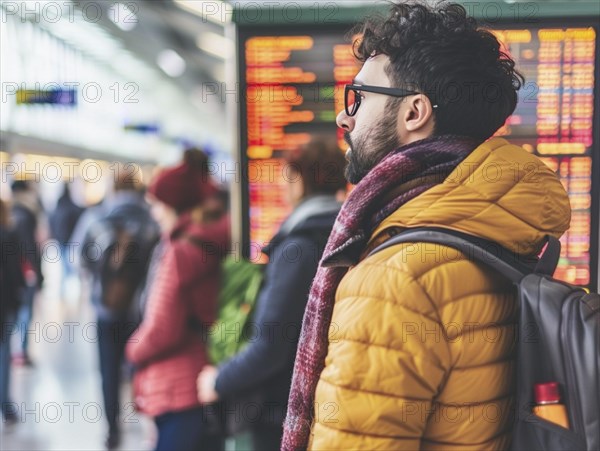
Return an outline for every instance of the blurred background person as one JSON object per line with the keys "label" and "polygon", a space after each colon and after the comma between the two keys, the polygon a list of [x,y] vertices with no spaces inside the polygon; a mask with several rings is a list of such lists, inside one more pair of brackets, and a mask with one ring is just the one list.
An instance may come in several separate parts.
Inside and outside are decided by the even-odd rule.
{"label": "blurred background person", "polygon": [[254,450],[279,450],[283,425],[298,339],[310,286],[333,224],[341,206],[339,198],[343,197],[346,185],[343,173],[346,160],[334,141],[316,140],[298,151],[287,153],[287,199],[294,208],[268,246],[261,251],[269,257],[263,286],[259,294],[253,321],[259,331],[255,340],[251,340],[241,353],[218,367],[206,366],[198,379],[199,399],[204,403],[211,403],[219,399],[233,401],[235,408],[245,412],[244,405],[252,403],[261,407],[260,418],[232,425],[234,433],[250,428]]}
{"label": "blurred background person", "polygon": [[0,325],[1,329],[0,340],[0,406],[4,424],[17,422],[17,414],[12,408],[10,393],[10,366],[11,360],[10,347],[12,334],[17,328],[15,322],[17,312],[21,301],[22,291],[25,286],[25,282],[21,266],[18,236],[10,224],[10,217],[7,204],[0,198],[0,247],[1,251],[0,274]]}
{"label": "blurred background person", "polygon": [[105,418],[108,424],[108,433],[105,444],[110,450],[120,443],[120,392],[125,345],[138,324],[137,300],[143,286],[151,253],[159,237],[159,227],[153,220],[140,188],[140,182],[127,171],[118,170],[115,175],[114,193],[97,206],[92,208],[81,217],[82,225],[77,225],[72,242],[79,244],[81,268],[91,277],[90,297],[95,310],[98,330],[99,357]]}
{"label": "blurred background person", "polygon": [[13,362],[18,365],[32,366],[32,362],[29,355],[29,328],[33,316],[36,294],[42,286],[43,280],[41,247],[38,239],[40,223],[44,212],[43,207],[37,193],[28,180],[16,180],[11,184],[12,198],[11,216],[19,242],[19,253],[21,257],[22,270],[25,278],[26,286],[22,292],[21,304],[18,315],[20,342],[20,347],[13,357]]}
{"label": "blurred background person", "polygon": [[162,233],[162,251],[154,257],[160,260],[151,263],[151,275],[148,280],[149,295],[142,322],[127,346],[127,357],[136,367],[134,382],[135,401],[138,409],[154,418],[158,431],[157,450],[194,450],[219,448],[207,436],[207,418],[196,395],[196,377],[208,361],[204,331],[212,324],[216,316],[220,269],[220,262],[229,247],[229,218],[217,196],[217,190],[208,177],[206,155],[197,148],[185,151],[183,164],[160,172],[148,190],[153,215],[160,225]]}
{"label": "blurred background person", "polygon": [[84,209],[76,204],[71,197],[70,184],[65,182],[63,187],[63,191],[57,202],[56,206],[49,218],[51,237],[57,241],[61,249],[60,258],[62,270],[61,279],[61,298],[64,299],[66,292],[66,288],[67,280],[73,272],[73,260],[72,250],[68,248],[67,244]]}

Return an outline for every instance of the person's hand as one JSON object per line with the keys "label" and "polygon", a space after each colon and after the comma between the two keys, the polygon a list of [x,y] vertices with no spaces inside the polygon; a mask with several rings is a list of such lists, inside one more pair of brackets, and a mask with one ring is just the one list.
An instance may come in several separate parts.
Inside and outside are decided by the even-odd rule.
{"label": "person's hand", "polygon": [[198,376],[197,383],[198,399],[203,404],[208,404],[216,402],[218,399],[218,394],[215,390],[215,384],[218,373],[218,369],[215,367],[210,365],[206,365]]}

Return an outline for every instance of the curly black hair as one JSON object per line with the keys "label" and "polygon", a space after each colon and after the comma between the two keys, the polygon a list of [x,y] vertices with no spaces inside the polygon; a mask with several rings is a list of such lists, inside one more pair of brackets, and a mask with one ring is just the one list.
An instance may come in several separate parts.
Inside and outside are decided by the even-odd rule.
{"label": "curly black hair", "polygon": [[[475,19],[467,16],[464,6],[443,1],[431,6],[421,1],[409,1],[391,5],[389,17],[375,16],[368,18],[353,29],[352,34],[360,36],[353,43],[354,54],[359,60],[364,61],[373,56],[383,54],[390,58],[390,63],[385,69],[394,87],[415,90],[426,94],[437,107],[434,114],[435,126],[434,135],[457,134],[474,137],[484,140],[490,137],[514,111],[518,100],[517,93],[524,82],[523,76],[516,70],[514,60],[502,50],[499,42],[492,33],[479,27]],[[389,99],[388,106],[399,105],[400,99]]]}

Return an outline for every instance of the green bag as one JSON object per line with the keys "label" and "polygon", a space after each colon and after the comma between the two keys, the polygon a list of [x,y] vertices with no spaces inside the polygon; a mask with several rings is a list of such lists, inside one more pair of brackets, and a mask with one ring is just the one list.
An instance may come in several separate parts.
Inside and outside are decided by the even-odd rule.
{"label": "green bag", "polygon": [[257,297],[261,287],[263,279],[264,265],[255,264],[243,259],[228,255],[222,262],[221,287],[218,302],[218,315],[209,337],[208,349],[210,358],[214,365],[232,357],[240,351],[246,343],[244,333],[251,317]]}

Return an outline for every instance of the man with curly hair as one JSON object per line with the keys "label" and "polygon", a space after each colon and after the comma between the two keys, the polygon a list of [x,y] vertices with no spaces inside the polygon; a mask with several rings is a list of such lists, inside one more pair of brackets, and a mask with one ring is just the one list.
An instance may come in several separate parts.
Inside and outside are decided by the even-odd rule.
{"label": "man with curly hair", "polygon": [[512,428],[511,407],[515,390],[514,353],[517,304],[510,282],[491,269],[446,246],[421,243],[401,243],[370,255],[371,250],[401,231],[418,227],[436,227],[463,232],[498,243],[525,260],[534,260],[549,234],[559,238],[570,225],[569,199],[556,175],[536,157],[494,134],[514,111],[523,79],[492,33],[481,29],[460,5],[442,3],[432,6],[424,2],[393,4],[389,17],[368,19],[355,30],[360,38],[354,43],[355,53],[364,64],[351,85],[346,86],[346,106],[336,119],[348,142],[346,176],[356,186],[344,204],[334,226],[310,293],[297,353],[282,446],[282,450],[317,449],[433,449],[456,450],[502,449],[509,447]]}

